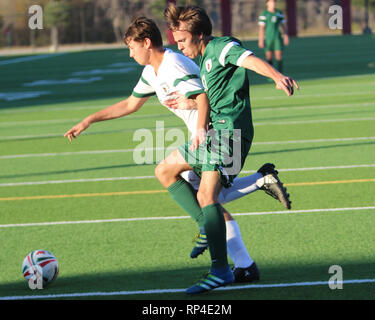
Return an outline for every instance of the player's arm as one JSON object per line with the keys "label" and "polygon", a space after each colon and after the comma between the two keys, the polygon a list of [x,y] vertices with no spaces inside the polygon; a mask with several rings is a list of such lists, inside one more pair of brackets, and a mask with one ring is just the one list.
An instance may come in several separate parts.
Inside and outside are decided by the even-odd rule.
{"label": "player's arm", "polygon": [[259,48],[264,48],[265,31],[265,24],[259,24],[259,28],[258,43]]}
{"label": "player's arm", "polygon": [[267,20],[265,13],[263,12],[259,17],[259,23],[258,21],[259,29],[258,40],[258,44],[259,48],[264,48],[265,34],[265,28]]}
{"label": "player's arm", "polygon": [[206,137],[206,133],[208,125],[210,111],[210,107],[208,98],[206,94],[204,93],[200,93],[195,96],[195,100],[197,105],[198,113],[197,128],[197,132],[195,136],[192,141],[191,150],[194,150],[198,148],[199,144],[203,143],[205,141]]}
{"label": "player's arm", "polygon": [[294,86],[299,89],[297,82],[291,78],[286,76],[282,74],[265,61],[253,55],[248,55],[243,61],[241,65],[242,67],[246,68],[266,77],[272,78],[276,85],[276,88],[285,91],[288,96],[293,95],[294,91]]}
{"label": "player's arm", "polygon": [[194,98],[194,96],[192,96],[188,98],[184,95],[178,92],[174,92],[170,94],[170,99],[164,101],[164,104],[168,107],[174,109],[186,110],[197,109],[197,104]]}
{"label": "player's arm", "polygon": [[283,36],[283,41],[285,46],[288,46],[289,44],[289,37],[287,31],[287,26],[286,28],[285,22],[284,22],[280,24],[280,28]]}
{"label": "player's arm", "polygon": [[126,99],[119,102],[95,113],[90,115],[69,130],[63,135],[66,137],[72,142],[72,138],[76,138],[79,134],[85,130],[92,124],[96,122],[102,121],[119,118],[130,114],[139,110],[143,104],[147,101],[148,97],[139,98],[132,95]]}

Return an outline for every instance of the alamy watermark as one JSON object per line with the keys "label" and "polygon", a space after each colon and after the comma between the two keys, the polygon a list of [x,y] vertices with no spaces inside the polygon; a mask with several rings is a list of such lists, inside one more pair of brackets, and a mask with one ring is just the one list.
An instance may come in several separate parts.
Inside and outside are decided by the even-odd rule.
{"label": "alamy watermark", "polygon": [[339,29],[343,29],[343,10],[341,6],[337,5],[333,5],[329,7],[328,13],[332,15],[329,20],[328,23],[330,29],[333,30]]}
{"label": "alamy watermark", "polygon": [[41,267],[37,265],[32,265],[31,267],[32,271],[32,275],[28,280],[28,285],[31,290],[39,289],[43,289],[43,271]]}
{"label": "alamy watermark", "polygon": [[[187,153],[184,158],[191,165],[216,165],[224,167],[227,175],[237,175],[240,171],[242,166],[241,159],[241,129],[222,130],[211,129],[207,131],[206,141],[200,145],[196,151],[189,151],[185,149]],[[133,137],[133,141],[140,141],[133,152],[133,161],[137,164],[150,164],[157,163],[164,160],[171,152],[186,142],[184,131],[180,129],[176,128],[165,130],[164,121],[156,121],[155,135],[151,129],[139,129],[134,132]],[[176,164],[178,160],[173,158],[169,158],[170,164]],[[170,145],[166,146],[170,141]]]}
{"label": "alamy watermark", "polygon": [[30,16],[28,21],[28,25],[31,30],[34,30],[39,29],[39,30],[43,29],[43,10],[41,6],[39,5],[33,5],[28,8],[28,13]]}
{"label": "alamy watermark", "polygon": [[328,273],[333,275],[329,278],[328,285],[331,290],[342,289],[343,289],[343,270],[341,266],[337,265],[333,265],[329,267]]}

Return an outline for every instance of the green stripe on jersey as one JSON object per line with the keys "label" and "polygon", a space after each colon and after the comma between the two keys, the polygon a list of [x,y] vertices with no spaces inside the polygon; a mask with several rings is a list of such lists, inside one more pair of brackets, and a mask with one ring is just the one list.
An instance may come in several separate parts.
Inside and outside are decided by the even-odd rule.
{"label": "green stripe on jersey", "polygon": [[134,90],[132,93],[132,94],[134,97],[141,98],[149,97],[150,96],[155,95],[155,92],[149,93],[143,93],[143,94],[135,92]]}
{"label": "green stripe on jersey", "polygon": [[201,90],[191,91],[192,92],[187,92],[185,95],[186,98],[189,98],[194,95],[197,95],[204,92],[204,91],[202,88]]}
{"label": "green stripe on jersey", "polygon": [[174,88],[175,87],[182,81],[186,81],[190,79],[199,79],[198,75],[194,74],[190,74],[188,75],[187,75],[181,78],[175,80],[173,84]]}
{"label": "green stripe on jersey", "polygon": [[146,81],[142,75],[141,78],[140,78],[142,82],[143,82],[147,85],[150,86],[150,85],[147,80]]}

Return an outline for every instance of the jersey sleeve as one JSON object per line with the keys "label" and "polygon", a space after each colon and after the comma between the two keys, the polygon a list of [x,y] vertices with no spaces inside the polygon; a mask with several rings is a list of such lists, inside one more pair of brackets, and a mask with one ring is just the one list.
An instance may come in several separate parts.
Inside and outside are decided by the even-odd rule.
{"label": "jersey sleeve", "polygon": [[265,11],[263,11],[259,17],[258,25],[263,26],[267,25],[266,24],[267,17],[266,16]]}
{"label": "jersey sleeve", "polygon": [[286,21],[285,22],[285,17],[283,13],[280,11],[278,11],[277,14],[278,18],[280,22],[281,23],[285,23]]}
{"label": "jersey sleeve", "polygon": [[155,94],[155,90],[153,88],[148,82],[146,79],[147,79],[147,74],[146,67],[143,71],[141,76],[137,84],[133,90],[132,95],[138,98],[142,98],[154,95]]}
{"label": "jersey sleeve", "polygon": [[199,67],[190,59],[186,58],[183,63],[179,62],[175,64],[175,69],[173,83],[173,87],[177,90],[174,90],[184,95],[187,99],[194,95],[199,94],[204,92],[204,90],[200,77]]}
{"label": "jersey sleeve", "polygon": [[243,47],[240,42],[233,39],[228,39],[217,44],[215,50],[219,63],[224,67],[229,64],[235,65],[241,68],[243,62],[245,58],[253,54],[253,52]]}

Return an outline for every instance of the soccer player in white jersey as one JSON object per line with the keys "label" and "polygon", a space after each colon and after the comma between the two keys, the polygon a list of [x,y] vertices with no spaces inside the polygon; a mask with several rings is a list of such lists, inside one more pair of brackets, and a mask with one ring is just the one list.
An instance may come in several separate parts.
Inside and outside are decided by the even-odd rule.
{"label": "soccer player in white jersey", "polygon": [[[141,76],[131,95],[126,99],[95,113],[90,115],[66,132],[64,136],[71,140],[75,138],[92,124],[96,122],[113,119],[125,116],[137,111],[141,108],[150,96],[156,94],[160,102],[177,116],[183,120],[193,137],[196,135],[198,118],[197,102],[206,98],[199,74],[199,67],[191,60],[185,56],[167,49],[163,48],[161,34],[155,23],[149,19],[141,17],[134,20],[130,25],[124,39],[130,50],[130,56],[138,63],[145,66]],[[250,256],[242,240],[240,230],[237,223],[227,210],[223,209],[223,213],[226,221],[228,254],[234,262],[235,282],[251,282],[259,279],[259,272],[255,263]],[[265,164],[254,174],[244,177],[235,179],[232,187],[222,190],[219,196],[219,202],[223,204],[234,200],[262,188],[268,194],[280,201],[278,197],[270,187],[274,184],[272,179],[277,173],[272,164]],[[195,258],[204,252],[208,246],[204,229],[200,228],[197,242],[191,253],[191,257]],[[197,190],[201,179],[192,171],[186,171],[180,175]],[[264,181],[271,177],[271,182]]]}

